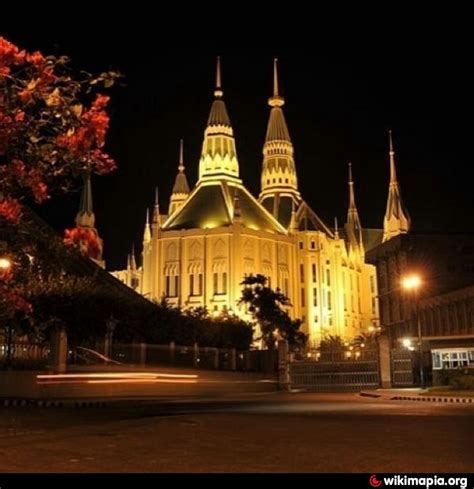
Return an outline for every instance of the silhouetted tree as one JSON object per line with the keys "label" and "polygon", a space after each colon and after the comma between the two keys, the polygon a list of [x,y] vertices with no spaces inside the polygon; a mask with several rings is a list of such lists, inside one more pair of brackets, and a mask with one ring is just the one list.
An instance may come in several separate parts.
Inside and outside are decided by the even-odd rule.
{"label": "silhouetted tree", "polygon": [[277,335],[287,340],[290,345],[306,344],[307,336],[299,330],[302,324],[300,320],[292,320],[287,311],[283,308],[291,306],[289,298],[278,289],[274,290],[267,285],[268,279],[264,276],[259,274],[246,277],[241,284],[243,287],[240,304],[246,306],[253,319],[260,329],[261,335],[258,339],[261,339],[266,347],[270,349],[274,349],[277,338]]}

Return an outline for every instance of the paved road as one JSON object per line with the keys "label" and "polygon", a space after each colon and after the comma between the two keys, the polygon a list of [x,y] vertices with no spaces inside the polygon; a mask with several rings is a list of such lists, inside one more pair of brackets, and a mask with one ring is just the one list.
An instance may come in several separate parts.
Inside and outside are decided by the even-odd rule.
{"label": "paved road", "polygon": [[119,404],[100,409],[0,409],[0,472],[304,472],[473,472],[474,409],[470,407],[393,402],[364,398],[351,394],[256,394],[211,400],[194,400],[159,403]]}

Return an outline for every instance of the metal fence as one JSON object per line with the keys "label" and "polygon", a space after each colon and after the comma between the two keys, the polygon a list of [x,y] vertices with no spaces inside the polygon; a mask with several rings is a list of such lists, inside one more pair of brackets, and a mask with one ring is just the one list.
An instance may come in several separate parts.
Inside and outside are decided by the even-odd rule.
{"label": "metal fence", "polygon": [[329,392],[352,392],[364,389],[377,389],[380,384],[379,364],[377,350],[366,350],[357,358],[349,357],[344,353],[334,352],[299,361],[293,359],[289,365],[289,374],[290,388],[310,391]]}
{"label": "metal fence", "polygon": [[[173,366],[214,370],[242,371],[271,373],[277,371],[277,351],[264,350],[238,351],[234,349],[224,349],[205,347],[200,347],[199,345],[187,346],[176,345],[172,343],[168,345],[157,345],[141,343],[126,344],[114,343],[108,353],[111,359],[126,365]],[[104,344],[97,344],[96,349],[105,353]]]}
{"label": "metal fence", "polygon": [[51,351],[49,346],[36,344],[22,343],[13,343],[9,345],[6,343],[0,343],[0,366],[5,366],[8,361],[8,350],[10,345],[11,351],[11,367],[23,367],[38,368],[46,365],[50,358]]}
{"label": "metal fence", "polygon": [[408,349],[404,348],[405,349],[392,349],[391,354],[392,385],[395,387],[410,387],[414,385],[413,364],[413,355]]}

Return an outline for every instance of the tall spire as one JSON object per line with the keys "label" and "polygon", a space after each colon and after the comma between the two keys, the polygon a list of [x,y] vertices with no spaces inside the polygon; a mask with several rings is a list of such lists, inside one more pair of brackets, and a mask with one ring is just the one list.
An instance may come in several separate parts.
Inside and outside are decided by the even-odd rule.
{"label": "tall spire", "polygon": [[95,224],[95,216],[93,210],[92,190],[91,185],[91,181],[90,172],[85,172],[83,178],[83,186],[81,195],[80,206],[79,211],[76,216],[76,225],[79,227],[94,228]]}
{"label": "tall spire", "polygon": [[178,169],[178,173],[175,180],[169,206],[169,215],[173,214],[186,200],[190,192],[189,184],[188,183],[187,178],[184,172],[185,168],[184,163],[184,158],[183,141],[181,138],[180,143],[179,160]]}
{"label": "tall spire", "polygon": [[404,234],[408,233],[411,227],[411,221],[408,213],[403,203],[401,196],[400,188],[396,173],[395,154],[393,142],[392,132],[390,129],[389,134],[389,145],[390,167],[390,180],[388,197],[385,217],[384,220],[384,231],[383,242],[387,241],[392,238],[400,234]]}
{"label": "tall spire", "polygon": [[222,84],[221,67],[221,63],[220,56],[217,57],[216,70],[216,83],[215,90],[214,94],[216,98],[221,98],[223,97]]}
{"label": "tall spire", "polygon": [[280,92],[278,68],[278,59],[275,58],[273,64],[273,95],[268,99],[268,103],[271,108],[263,152],[263,166],[261,180],[261,191],[260,198],[262,202],[270,198],[267,208],[271,208],[280,215],[288,214],[289,210],[280,212],[279,205],[275,206],[270,202],[279,201],[280,194],[287,194],[289,199],[299,202],[298,184],[294,159],[294,150],[282,107],[286,103]]}
{"label": "tall spire", "polygon": [[355,196],[353,176],[352,171],[352,163],[348,163],[349,177],[349,202],[347,219],[346,226],[346,230],[349,240],[350,245],[355,248],[362,246],[362,229],[361,225],[355,200]]}
{"label": "tall spire", "polygon": [[284,98],[280,96],[279,89],[278,63],[278,58],[274,58],[273,77],[273,95],[268,102],[271,107],[282,107],[285,103]]}
{"label": "tall spire", "polygon": [[75,220],[77,228],[87,229],[88,233],[92,233],[95,237],[96,245],[92,246],[90,240],[81,240],[80,247],[82,254],[88,257],[97,263],[100,267],[105,267],[105,263],[102,259],[103,247],[103,242],[99,235],[97,230],[95,227],[95,215],[93,209],[91,178],[90,172],[85,172],[83,176],[83,185],[80,203],[80,207]]}
{"label": "tall spire", "polygon": [[179,160],[179,164],[178,168],[179,172],[184,172],[185,168],[184,163],[184,148],[183,139],[180,139],[180,145]]}
{"label": "tall spire", "polygon": [[199,176],[200,180],[207,179],[213,179],[232,178],[237,180],[239,177],[239,168],[233,131],[228,113],[223,98],[221,67],[220,57],[218,57],[216,71],[216,84],[214,92],[215,99],[212,105],[205,132],[199,168]]}
{"label": "tall spire", "polygon": [[161,221],[159,203],[159,198],[158,187],[156,187],[155,192],[155,202],[153,211],[151,227],[152,229],[152,236],[155,237],[157,232],[161,227]]}
{"label": "tall spire", "polygon": [[151,239],[151,232],[149,216],[149,210],[147,207],[146,214],[146,219],[144,233],[143,241],[144,243],[148,243]]}
{"label": "tall spire", "polygon": [[390,129],[389,132],[389,144],[390,150],[389,148],[390,164],[390,183],[391,185],[396,184],[398,184],[396,171],[395,160],[395,155],[393,143],[392,131]]}
{"label": "tall spire", "polygon": [[134,271],[135,270],[137,269],[136,259],[135,252],[135,247],[133,243],[132,248],[130,260],[130,269]]}
{"label": "tall spire", "polygon": [[357,212],[355,201],[354,184],[352,172],[352,163],[350,162],[348,163],[349,171],[349,210],[354,210]]}

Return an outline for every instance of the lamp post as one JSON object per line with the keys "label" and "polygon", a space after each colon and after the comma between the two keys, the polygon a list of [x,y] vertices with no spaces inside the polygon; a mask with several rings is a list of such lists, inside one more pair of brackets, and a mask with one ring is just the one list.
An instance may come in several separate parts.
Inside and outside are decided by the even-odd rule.
{"label": "lamp post", "polygon": [[421,323],[421,319],[419,309],[419,291],[422,284],[422,278],[418,275],[410,275],[403,278],[402,283],[402,288],[408,292],[413,293],[414,297],[415,307],[415,318],[417,327],[418,341],[419,359],[420,381],[420,386],[422,389],[426,389],[424,372],[423,351],[423,343]]}

